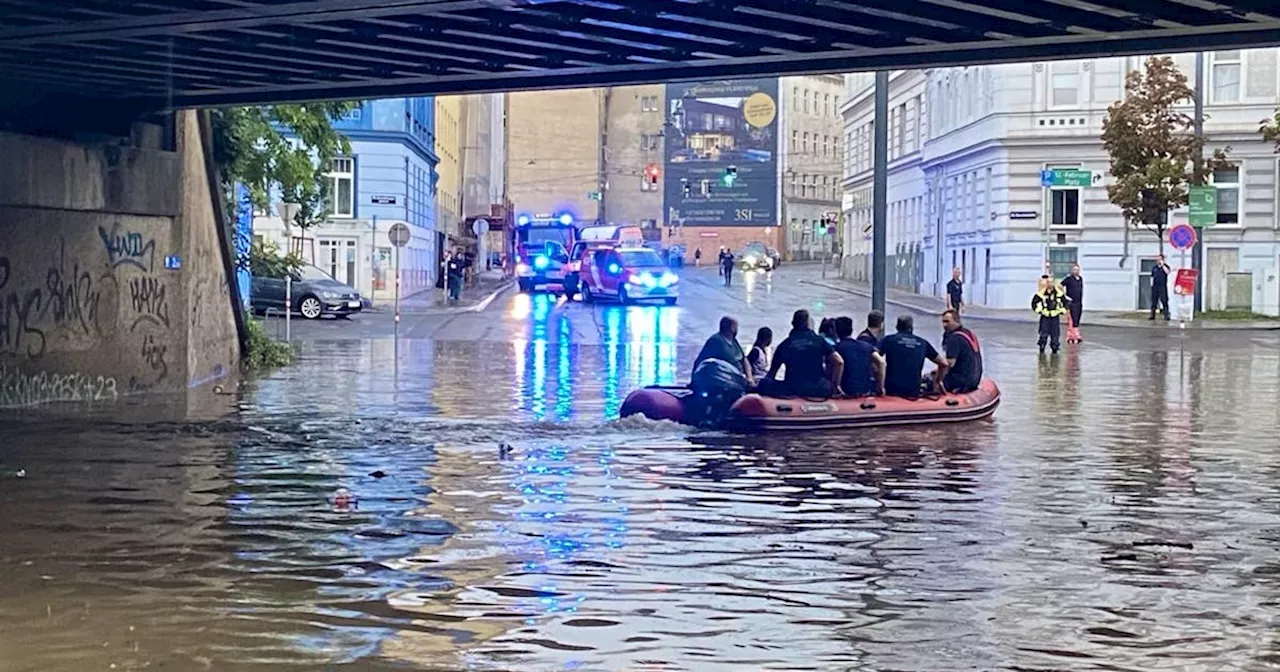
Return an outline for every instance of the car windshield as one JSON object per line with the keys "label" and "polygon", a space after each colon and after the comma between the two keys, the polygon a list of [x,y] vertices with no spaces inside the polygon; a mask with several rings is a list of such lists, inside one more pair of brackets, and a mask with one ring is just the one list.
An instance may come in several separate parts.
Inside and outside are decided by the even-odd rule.
{"label": "car windshield", "polygon": [[743,251],[745,253],[766,254],[766,248],[762,245],[755,243],[749,243],[744,246]]}
{"label": "car windshield", "polygon": [[333,277],[316,266],[308,264],[300,268],[298,272],[300,278],[304,280],[316,281],[321,280],[336,281]]}
{"label": "car windshield", "polygon": [[632,267],[645,267],[664,266],[659,256],[652,250],[645,249],[643,250],[634,250],[622,251],[619,253],[625,266]]}

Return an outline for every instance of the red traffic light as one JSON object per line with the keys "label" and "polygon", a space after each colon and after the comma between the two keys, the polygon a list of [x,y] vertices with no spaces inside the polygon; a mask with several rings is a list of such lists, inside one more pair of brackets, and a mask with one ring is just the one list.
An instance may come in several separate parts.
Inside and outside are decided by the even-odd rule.
{"label": "red traffic light", "polygon": [[646,175],[651,178],[657,178],[660,173],[659,167],[655,164],[648,164],[646,168]]}

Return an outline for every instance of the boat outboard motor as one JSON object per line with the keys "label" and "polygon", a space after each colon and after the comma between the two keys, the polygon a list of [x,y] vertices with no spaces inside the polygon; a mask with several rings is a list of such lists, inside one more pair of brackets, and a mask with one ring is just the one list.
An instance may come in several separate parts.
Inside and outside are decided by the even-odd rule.
{"label": "boat outboard motor", "polygon": [[690,386],[694,393],[686,404],[687,413],[686,421],[697,426],[710,428],[718,426],[733,404],[748,392],[748,382],[742,370],[730,363],[719,359],[707,359],[700,363],[693,373]]}

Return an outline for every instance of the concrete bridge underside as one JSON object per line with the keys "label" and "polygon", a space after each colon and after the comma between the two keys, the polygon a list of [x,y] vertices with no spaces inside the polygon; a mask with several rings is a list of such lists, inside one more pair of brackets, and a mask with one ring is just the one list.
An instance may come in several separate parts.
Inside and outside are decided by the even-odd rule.
{"label": "concrete bridge underside", "polygon": [[243,337],[217,179],[209,159],[208,134],[192,108],[235,104],[436,94],[849,71],[1280,45],[1280,7],[1272,0],[598,0],[70,0],[0,0],[0,211],[0,409],[63,401],[121,404],[127,398],[172,398],[179,392],[209,389],[235,374]]}

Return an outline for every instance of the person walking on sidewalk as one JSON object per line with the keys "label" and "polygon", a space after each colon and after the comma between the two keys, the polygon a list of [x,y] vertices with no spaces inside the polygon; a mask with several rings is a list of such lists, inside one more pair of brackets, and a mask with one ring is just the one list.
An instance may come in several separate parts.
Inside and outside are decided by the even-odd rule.
{"label": "person walking on sidewalk", "polygon": [[451,304],[459,301],[466,267],[466,261],[460,248],[453,253],[447,256],[445,262],[445,269],[447,278],[448,298]]}
{"label": "person walking on sidewalk", "polygon": [[1170,312],[1168,300],[1168,280],[1170,272],[1170,268],[1166,262],[1163,254],[1157,256],[1156,263],[1151,272],[1151,308],[1149,320],[1155,320],[1157,306],[1160,306],[1165,321],[1170,321]]}
{"label": "person walking on sidewalk", "polygon": [[1069,300],[1053,278],[1047,274],[1041,276],[1039,290],[1033,297],[1031,301],[1031,308],[1039,317],[1039,321],[1037,345],[1040,352],[1044,353],[1047,343],[1055,354],[1059,352],[1060,348],[1061,316],[1067,312],[1067,304]]}
{"label": "person walking on sidewalk", "polygon": [[946,290],[946,309],[955,311],[958,314],[963,314],[963,287],[962,270],[958,267],[954,267],[952,274],[952,279],[947,283]]}
{"label": "person walking on sidewalk", "polygon": [[694,256],[695,267],[700,267],[700,265],[702,254],[701,249],[697,248],[695,251]]}

